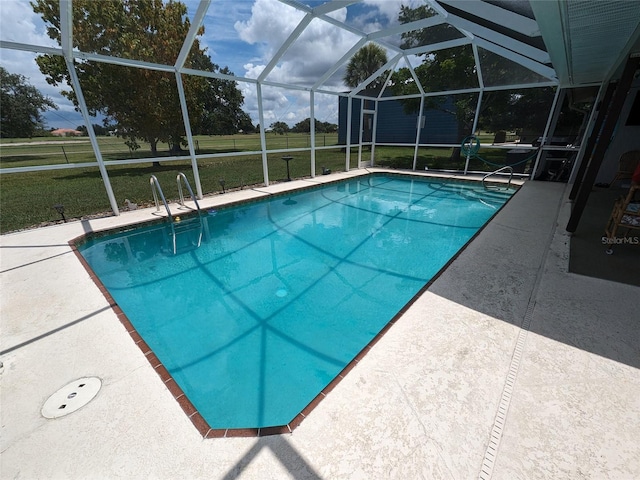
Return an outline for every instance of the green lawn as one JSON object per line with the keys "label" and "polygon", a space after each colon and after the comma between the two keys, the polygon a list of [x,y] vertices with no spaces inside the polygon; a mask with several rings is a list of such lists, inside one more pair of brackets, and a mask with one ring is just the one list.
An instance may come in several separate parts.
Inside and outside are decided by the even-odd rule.
{"label": "green lawn", "polygon": [[[96,159],[88,137],[42,137],[31,139],[2,139],[0,146],[0,168],[6,168],[58,164],[92,162]],[[194,136],[195,155],[237,152],[261,151],[260,134],[248,134],[246,135],[210,136]],[[142,142],[139,149],[131,151],[121,138],[104,136],[97,138],[104,161],[150,158],[152,155],[148,144]],[[306,134],[297,134],[279,135],[271,133],[266,135],[267,150],[310,147],[310,136]],[[335,134],[316,134],[316,145],[321,146],[337,145],[337,133]],[[166,144],[160,144],[158,156],[171,156],[176,155],[169,152]],[[180,154],[187,156],[189,151],[185,150]]]}
{"label": "green lawn", "polygon": [[[63,204],[67,219],[84,217],[102,213],[110,214],[111,209],[98,167],[88,167],[24,173],[0,174],[0,234],[61,219],[52,205]],[[109,176],[116,200],[123,210],[125,198],[140,205],[152,205],[153,199],[149,179],[152,174],[157,177],[168,200],[176,200],[178,195],[176,180],[178,172],[185,172],[195,192],[191,162],[187,151],[184,160],[163,162],[158,166],[143,161],[133,164],[107,166]],[[28,140],[21,139],[3,140],[0,146],[0,168],[55,164],[95,162],[95,156],[87,137],[56,139],[47,137]],[[220,180],[224,180],[226,190],[264,184],[262,162],[260,153],[225,157],[210,157],[197,160],[204,195],[223,193]],[[260,137],[256,135],[195,136],[197,155],[260,150]],[[419,148],[417,169],[464,169],[464,158],[457,161],[451,161],[452,148]],[[375,148],[375,165],[401,169],[412,169],[414,149],[410,147],[379,147]],[[113,137],[98,137],[104,160],[142,159],[150,157],[148,145],[142,145],[138,151],[130,152],[121,139]],[[343,146],[316,151],[316,175],[321,175],[324,167],[336,172],[345,170],[345,154]],[[277,135],[269,134],[267,140],[268,149],[308,148],[309,136],[302,134]],[[291,178],[311,177],[310,151],[294,151],[289,165]],[[269,179],[272,184],[286,179],[286,164],[282,159],[283,153],[269,153],[268,157]],[[504,163],[504,150],[480,151],[481,156],[493,162]],[[315,139],[318,145],[337,145],[337,134],[329,135],[318,134]],[[473,159],[469,169],[490,171],[496,169]],[[352,148],[350,168],[357,168],[357,148]],[[362,149],[363,162],[370,158],[370,150]],[[163,144],[164,156],[170,155]]]}
{"label": "green lawn", "polygon": [[[111,212],[110,206],[98,166],[93,167],[22,173],[0,174],[0,232],[4,233],[61,219],[52,205],[63,204],[68,219]],[[149,180],[152,174],[157,177],[168,200],[176,200],[178,195],[176,177],[179,172],[185,172],[195,192],[195,186],[190,158],[185,150],[183,160],[162,162],[158,167],[151,162],[107,166],[109,177],[118,204],[123,208],[125,198],[140,205],[153,205],[153,198]],[[56,139],[48,138],[2,140],[0,147],[0,168],[56,164],[96,162],[88,137]],[[222,193],[220,180],[224,180],[226,190],[264,184],[262,157],[260,153],[225,157],[211,157],[198,160],[199,173],[204,195]],[[197,155],[260,150],[260,139],[257,135],[205,136],[195,137]],[[130,152],[121,139],[110,137],[98,137],[104,161],[150,158],[149,145],[142,145],[137,152]],[[316,171],[319,176],[323,167],[336,171],[345,171],[345,155],[342,147],[337,146],[330,150],[316,150]],[[268,134],[267,141],[268,149],[307,148],[310,136],[301,134],[279,135]],[[291,178],[311,177],[310,162],[310,151],[290,152],[294,158],[289,165]],[[269,179],[272,184],[287,179],[286,164],[282,159],[283,153],[268,154]],[[317,144],[336,145],[337,135],[319,135],[315,136]],[[159,156],[170,156],[166,145],[161,146],[166,150]]]}

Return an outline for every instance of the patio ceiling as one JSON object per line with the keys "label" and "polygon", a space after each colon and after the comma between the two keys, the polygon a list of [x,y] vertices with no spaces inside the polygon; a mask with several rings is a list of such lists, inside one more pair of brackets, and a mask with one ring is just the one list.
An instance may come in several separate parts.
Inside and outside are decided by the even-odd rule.
{"label": "patio ceiling", "polygon": [[619,76],[625,59],[631,54],[640,52],[640,1],[582,0],[438,0],[437,3],[445,9],[446,21],[452,25],[466,30],[478,38],[501,46],[518,54],[552,67],[561,86],[566,87],[598,83]]}
{"label": "patio ceiling", "polygon": [[626,58],[632,54],[640,53],[640,1],[618,1],[557,0],[553,1],[529,1],[550,55],[561,86],[571,86],[589,83],[598,83],[619,77]]}

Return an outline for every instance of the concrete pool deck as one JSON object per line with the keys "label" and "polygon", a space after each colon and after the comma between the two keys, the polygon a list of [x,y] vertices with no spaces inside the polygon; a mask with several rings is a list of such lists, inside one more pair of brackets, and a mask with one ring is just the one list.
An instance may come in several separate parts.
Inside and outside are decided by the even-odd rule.
{"label": "concrete pool deck", "polygon": [[[132,339],[68,245],[68,241],[84,233],[154,218],[153,209],[138,210],[113,217],[70,223],[0,236],[0,339],[1,478],[45,478],[386,479],[464,479],[565,478],[624,479],[640,478],[640,288],[568,273],[569,236],[564,230],[570,211],[565,183],[527,182],[495,218],[292,433],[267,437],[203,439]],[[100,377],[103,386],[92,401],[72,414],[50,421],[40,414],[47,397],[80,377]],[[200,203],[206,207],[364,173],[360,170],[208,197]]]}

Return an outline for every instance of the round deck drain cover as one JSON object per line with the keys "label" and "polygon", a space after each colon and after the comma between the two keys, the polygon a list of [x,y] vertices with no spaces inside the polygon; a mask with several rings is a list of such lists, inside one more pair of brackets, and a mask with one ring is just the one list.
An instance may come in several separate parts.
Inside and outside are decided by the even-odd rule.
{"label": "round deck drain cover", "polygon": [[48,398],[42,409],[42,415],[46,418],[52,419],[64,416],[74,412],[90,402],[96,395],[101,387],[101,380],[96,377],[85,377],[74,381],[63,387]]}

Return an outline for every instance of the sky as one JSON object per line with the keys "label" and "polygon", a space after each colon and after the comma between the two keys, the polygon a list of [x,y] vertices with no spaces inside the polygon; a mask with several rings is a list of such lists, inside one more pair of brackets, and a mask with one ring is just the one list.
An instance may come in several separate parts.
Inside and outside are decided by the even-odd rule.
{"label": "sky", "polygon": [[[205,33],[198,39],[214,63],[222,67],[227,66],[237,77],[256,78],[304,16],[303,12],[276,0],[212,0],[204,22]],[[359,36],[315,18],[266,78],[270,81],[310,86],[353,46]],[[81,116],[60,93],[66,86],[49,86],[35,63],[36,54],[0,48],[0,63],[7,71],[24,75],[28,82],[54,101],[60,110],[44,113],[49,128],[73,128],[84,123]],[[0,0],[0,40],[57,47],[57,43],[47,37],[45,23],[33,12],[28,0]],[[401,4],[423,4],[417,0],[364,0],[360,3],[331,12],[331,16],[367,33],[392,25],[397,21],[397,13]],[[279,120],[292,126],[310,116],[310,98],[308,92],[263,86],[264,123],[266,127]],[[338,124],[338,100],[335,95],[315,94],[315,118],[320,121]],[[243,108],[251,117],[254,124],[259,123],[256,88],[253,83],[239,81],[238,86],[245,98]],[[324,84],[325,89],[337,91],[349,90],[342,82],[342,68]],[[187,6],[189,18],[194,18],[199,0],[182,0]],[[313,8],[324,1],[302,1]]]}

